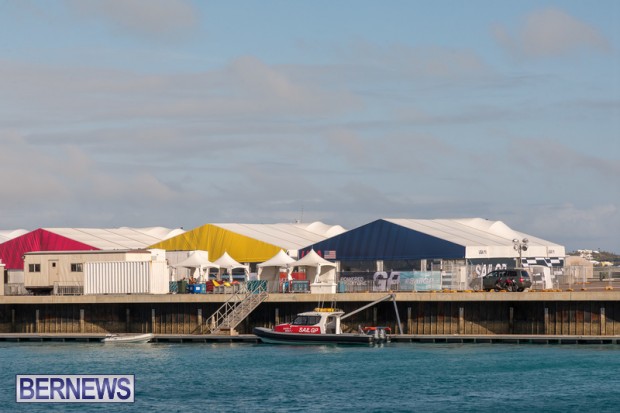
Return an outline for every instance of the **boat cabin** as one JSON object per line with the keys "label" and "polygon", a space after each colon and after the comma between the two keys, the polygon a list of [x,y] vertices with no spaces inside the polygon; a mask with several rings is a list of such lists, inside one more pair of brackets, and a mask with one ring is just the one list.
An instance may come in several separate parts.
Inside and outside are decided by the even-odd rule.
{"label": "boat cabin", "polygon": [[315,308],[315,310],[298,314],[292,322],[278,325],[274,329],[275,332],[308,334],[342,334],[340,319],[345,313],[339,309],[331,308]]}

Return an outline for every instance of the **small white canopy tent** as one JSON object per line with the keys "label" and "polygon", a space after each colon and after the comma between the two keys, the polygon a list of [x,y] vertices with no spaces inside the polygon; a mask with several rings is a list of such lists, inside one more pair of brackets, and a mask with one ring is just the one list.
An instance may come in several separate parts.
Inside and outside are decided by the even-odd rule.
{"label": "small white canopy tent", "polygon": [[299,260],[289,264],[289,268],[298,267],[305,267],[314,268],[314,271],[307,271],[308,279],[312,280],[313,275],[314,276],[313,281],[310,286],[313,293],[336,293],[336,264],[326,260],[318,255],[313,249],[309,253]]}
{"label": "small white canopy tent", "polygon": [[[277,254],[268,260],[264,262],[257,265],[258,270],[257,277],[260,281],[262,275],[268,280],[278,280],[278,276],[283,268],[288,274],[288,279],[291,279],[290,271],[292,268],[288,269],[288,265],[296,261],[282,250],[280,250]],[[267,269],[267,273],[263,275],[263,272]]]}
{"label": "small white canopy tent", "polygon": [[191,251],[186,259],[173,266],[176,267],[181,267],[193,269],[195,270],[192,276],[200,282],[204,282],[204,276],[207,275],[210,268],[220,268],[218,264],[210,262],[208,259],[208,252],[201,250]]}
{"label": "small white canopy tent", "polygon": [[265,280],[272,285],[271,286],[274,292],[277,292],[280,284],[280,272],[286,272],[289,281],[294,277],[291,277],[291,270],[292,272],[294,267],[288,268],[288,265],[296,261],[281,249],[278,253],[266,261],[257,265],[258,269],[258,274],[255,276],[260,280]]}
{"label": "small white canopy tent", "polygon": [[219,266],[220,270],[219,277],[217,277],[221,279],[221,269],[225,269],[228,270],[229,277],[229,281],[233,281],[232,273],[234,269],[240,268],[244,269],[245,277],[246,282],[249,276],[249,266],[240,263],[235,260],[225,251],[224,254],[214,262]]}

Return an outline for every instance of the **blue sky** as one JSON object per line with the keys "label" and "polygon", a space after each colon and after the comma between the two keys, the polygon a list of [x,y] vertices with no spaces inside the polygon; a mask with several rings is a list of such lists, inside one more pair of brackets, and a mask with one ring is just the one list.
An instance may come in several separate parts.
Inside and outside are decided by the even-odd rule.
{"label": "blue sky", "polygon": [[478,217],[502,221],[515,229],[577,249],[601,249],[620,253],[620,1],[436,1],[241,1],[119,0],[0,1],[0,211],[0,228],[151,226],[191,228],[211,222],[269,223],[319,220],[352,228],[380,218],[449,218]]}

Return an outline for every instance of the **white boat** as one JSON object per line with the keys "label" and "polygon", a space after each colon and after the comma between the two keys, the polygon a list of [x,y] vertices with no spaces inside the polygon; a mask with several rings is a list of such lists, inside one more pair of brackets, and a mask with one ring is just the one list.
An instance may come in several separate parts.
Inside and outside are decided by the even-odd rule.
{"label": "white boat", "polygon": [[144,334],[110,334],[103,338],[101,342],[108,343],[146,343],[150,341],[154,336],[154,334],[150,333]]}

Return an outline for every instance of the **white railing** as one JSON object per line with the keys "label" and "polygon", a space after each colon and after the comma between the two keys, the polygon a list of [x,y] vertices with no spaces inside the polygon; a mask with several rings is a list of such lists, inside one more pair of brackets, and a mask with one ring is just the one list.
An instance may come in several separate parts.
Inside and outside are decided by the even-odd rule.
{"label": "white railing", "polygon": [[75,282],[54,282],[53,295],[84,295],[84,288],[83,283]]}

